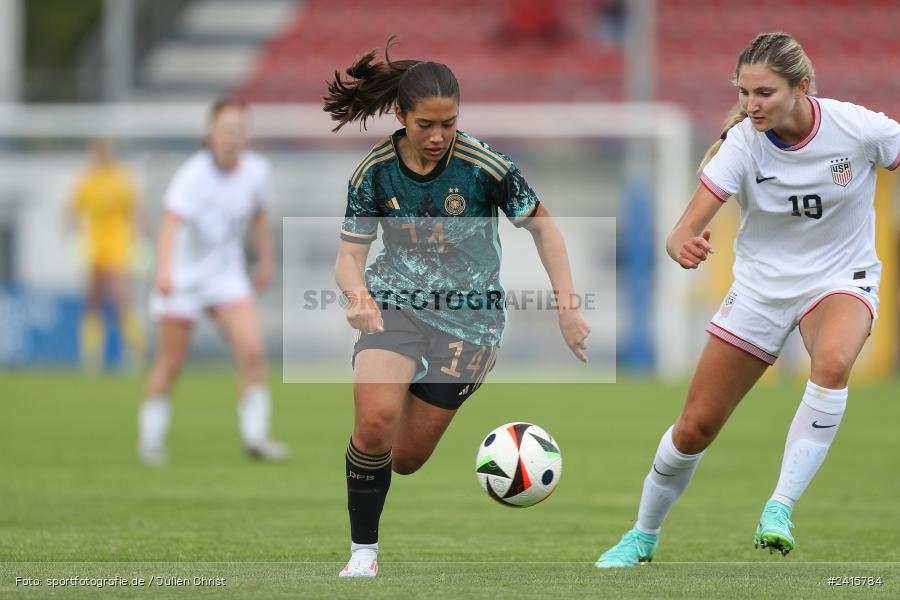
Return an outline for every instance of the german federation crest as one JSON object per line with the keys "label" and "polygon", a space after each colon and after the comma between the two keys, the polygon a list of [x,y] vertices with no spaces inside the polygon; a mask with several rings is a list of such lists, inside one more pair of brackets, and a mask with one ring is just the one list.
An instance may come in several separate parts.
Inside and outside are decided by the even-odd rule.
{"label": "german federation crest", "polygon": [[830,165],[832,176],[834,183],[844,188],[852,180],[852,173],[850,163],[848,158],[839,158],[830,161]]}
{"label": "german federation crest", "polygon": [[457,216],[463,213],[466,207],[466,201],[464,197],[458,193],[458,188],[450,188],[450,194],[445,198],[444,205],[445,210],[449,215]]}

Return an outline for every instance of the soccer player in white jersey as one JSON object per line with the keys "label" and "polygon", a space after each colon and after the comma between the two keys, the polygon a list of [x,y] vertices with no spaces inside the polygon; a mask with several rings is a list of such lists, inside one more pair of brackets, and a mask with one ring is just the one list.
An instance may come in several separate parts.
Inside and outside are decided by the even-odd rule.
{"label": "soccer player in white jersey", "polygon": [[876,320],[881,266],[874,248],[874,198],[876,167],[895,169],[900,161],[900,125],[886,116],[849,103],[814,98],[814,69],[802,48],[789,34],[767,33],[758,35],[738,58],[734,81],[739,93],[739,106],[728,120],[724,132],[701,164],[700,184],[667,241],[668,255],[686,269],[696,269],[713,251],[707,226],[722,204],[734,195],[741,208],[741,226],[735,245],[734,284],[706,330],[711,334],[698,364],[680,417],[663,435],[643,487],[636,525],[595,562],[598,568],[633,566],[653,559],[663,520],[688,484],[702,456],[741,399],[777,357],[789,333],[797,326],[811,359],[811,375],[787,436],[780,477],[761,514],[754,545],[787,554],[795,546],[790,518],[794,506],[824,460],[837,431],[847,402],[849,373]]}
{"label": "soccer player in white jersey", "polygon": [[[247,106],[239,101],[223,98],[212,106],[205,147],[189,158],[176,173],[164,197],[165,212],[159,239],[157,274],[151,301],[151,314],[159,322],[157,351],[146,385],[146,395],[139,414],[139,458],[150,465],[165,462],[165,439],[170,421],[170,391],[187,355],[193,324],[206,311],[216,322],[233,350],[239,371],[240,397],[238,407],[239,427],[244,447],[250,456],[265,460],[283,460],[288,449],[269,438],[271,399],[265,380],[264,346],[253,294],[266,288],[272,279],[274,259],[266,212],[269,196],[270,165],[264,157],[245,149],[247,138]],[[253,285],[248,281],[242,240],[248,227],[256,243],[257,261]]]}

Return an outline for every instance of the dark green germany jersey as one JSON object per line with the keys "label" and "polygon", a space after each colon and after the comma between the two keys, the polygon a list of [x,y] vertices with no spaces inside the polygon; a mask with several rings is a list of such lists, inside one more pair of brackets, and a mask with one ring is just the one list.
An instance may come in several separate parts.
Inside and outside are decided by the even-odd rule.
{"label": "dark green germany jersey", "polygon": [[366,285],[383,310],[399,306],[409,309],[412,315],[428,325],[473,344],[499,346],[506,319],[504,291],[499,278],[501,248],[498,233],[498,208],[517,226],[526,225],[536,213],[539,201],[515,165],[507,157],[467,134],[459,132],[447,153],[433,171],[424,176],[412,172],[399,158],[395,144],[406,132],[402,129],[380,141],[357,167],[349,182],[347,206],[341,236],[344,241],[368,244],[376,239],[380,224],[385,247],[366,270]]}

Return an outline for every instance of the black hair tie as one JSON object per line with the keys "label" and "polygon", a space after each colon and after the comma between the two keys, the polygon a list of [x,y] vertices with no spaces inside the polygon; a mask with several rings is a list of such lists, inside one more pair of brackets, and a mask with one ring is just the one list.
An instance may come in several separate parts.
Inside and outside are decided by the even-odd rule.
{"label": "black hair tie", "polygon": [[724,141],[726,139],[728,130],[725,130],[725,132],[724,130],[720,136],[720,139]]}

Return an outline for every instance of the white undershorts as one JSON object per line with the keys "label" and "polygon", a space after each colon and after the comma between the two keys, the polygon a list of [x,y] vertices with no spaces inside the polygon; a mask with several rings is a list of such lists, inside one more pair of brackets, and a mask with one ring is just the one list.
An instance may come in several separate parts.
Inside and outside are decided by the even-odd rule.
{"label": "white undershorts", "polygon": [[784,345],[789,334],[799,325],[801,320],[829,295],[846,294],[857,298],[865,304],[871,315],[873,325],[877,317],[878,287],[839,286],[789,300],[761,301],[744,292],[742,286],[735,283],[729,291],[718,312],[713,316],[707,329],[708,333],[752,355],[769,364],[774,364]]}

